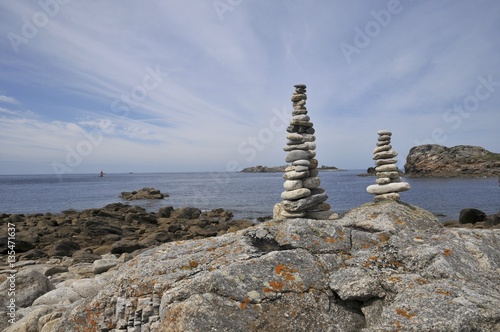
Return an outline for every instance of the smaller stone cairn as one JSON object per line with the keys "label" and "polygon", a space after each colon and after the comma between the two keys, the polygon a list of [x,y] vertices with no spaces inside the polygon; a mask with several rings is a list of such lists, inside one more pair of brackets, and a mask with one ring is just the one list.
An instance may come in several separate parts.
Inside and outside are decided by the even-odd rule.
{"label": "smaller stone cairn", "polygon": [[410,190],[410,186],[407,182],[402,182],[400,176],[399,171],[396,165],[397,161],[394,157],[398,156],[396,151],[392,150],[391,141],[392,132],[385,130],[380,130],[376,133],[379,135],[377,145],[373,153],[374,153],[373,159],[375,160],[376,184],[367,187],[367,192],[375,195],[374,200],[376,203],[385,200],[392,200],[399,201],[400,197],[399,192]]}
{"label": "smaller stone cairn", "polygon": [[287,155],[285,161],[292,164],[286,168],[283,176],[285,180],[284,187],[285,191],[281,194],[282,202],[275,205],[273,214],[273,218],[283,220],[289,218],[305,218],[321,220],[338,218],[338,215],[330,210],[330,206],[326,201],[328,197],[324,189],[319,187],[320,181],[318,174],[318,161],[314,158],[316,154],[315,150],[316,148],[313,124],[307,114],[307,110],[305,106],[307,97],[306,92],[306,85],[301,84],[297,84],[291,98],[293,105],[292,119],[290,125],[287,129],[287,145],[283,148]]}

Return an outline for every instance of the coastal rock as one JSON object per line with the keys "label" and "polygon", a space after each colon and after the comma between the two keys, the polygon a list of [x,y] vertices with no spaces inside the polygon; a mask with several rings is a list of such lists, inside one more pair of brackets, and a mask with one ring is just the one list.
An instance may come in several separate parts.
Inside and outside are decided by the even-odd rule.
{"label": "coastal rock", "polygon": [[485,221],[486,219],[486,215],[484,212],[477,209],[471,208],[467,208],[460,211],[459,220],[458,219],[459,224],[465,224],[469,223],[474,224],[477,222]]}
{"label": "coastal rock", "polygon": [[271,167],[259,165],[258,165],[254,167],[248,167],[241,170],[241,172],[246,173],[258,173],[277,172],[284,172],[286,165],[282,166],[275,166]]}
{"label": "coastal rock", "polygon": [[73,241],[62,240],[54,244],[50,250],[49,248],[48,255],[51,257],[57,256],[59,257],[68,256],[72,256],[73,253],[81,248],[79,244]]}
{"label": "coastal rock", "polygon": [[[23,270],[15,274],[15,279],[8,279],[0,285],[0,294],[4,294],[1,299],[1,308],[6,308],[6,307],[10,298],[5,295],[9,293],[9,289],[15,289],[15,301],[16,307],[21,308],[29,307],[36,299],[54,288],[54,287],[48,278],[40,272],[35,270]],[[11,286],[12,280],[14,280],[14,286]]]}
{"label": "coastal rock", "polygon": [[42,320],[51,331],[127,330],[129,326],[139,331],[206,331],[212,328],[222,331],[324,331],[395,331],[399,330],[426,331],[496,331],[500,320],[500,290],[496,286],[500,261],[497,245],[500,240],[500,232],[493,230],[443,228],[431,213],[410,205],[391,201],[369,203],[350,211],[336,222],[305,219],[289,219],[285,222],[270,221],[242,231],[214,238],[164,244],[141,254],[120,267],[104,286],[100,286],[97,294],[75,302],[57,318]]}
{"label": "coastal rock", "polygon": [[137,191],[127,192],[123,192],[121,193],[121,197],[126,200],[133,200],[154,199],[164,199],[164,198],[169,196],[168,194],[164,194],[160,192],[160,190],[153,188],[145,187]]}
{"label": "coastal rock", "polygon": [[406,176],[417,177],[496,177],[500,172],[500,153],[493,153],[481,147],[464,145],[455,146],[450,148],[444,146],[433,144],[421,145],[411,148],[406,159],[405,170]]}

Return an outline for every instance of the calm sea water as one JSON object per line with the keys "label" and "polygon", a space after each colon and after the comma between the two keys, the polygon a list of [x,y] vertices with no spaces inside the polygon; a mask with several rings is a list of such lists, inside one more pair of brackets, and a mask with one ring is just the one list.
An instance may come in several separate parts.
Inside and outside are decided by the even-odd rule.
{"label": "calm sea water", "polygon": [[[146,187],[153,187],[171,195],[163,200],[145,201],[136,201],[129,203],[140,205],[150,211],[156,211],[161,207],[170,205],[175,207],[192,206],[205,210],[222,207],[233,212],[236,218],[257,218],[271,215],[274,204],[280,201],[280,194],[283,190],[282,173],[222,173],[158,173],[136,174],[107,174],[102,178],[95,174],[81,174],[67,175],[60,179],[54,175],[20,175],[0,176],[0,213],[57,213],[69,209],[83,210],[89,208],[98,208],[110,203],[125,202],[119,197],[121,192],[137,190]],[[441,220],[458,219],[460,210],[467,207],[477,208],[489,214],[500,211],[500,188],[496,178],[476,179],[444,179],[430,178],[420,179],[406,178],[413,188],[409,191],[401,193],[402,201],[419,206],[441,216]],[[341,213],[372,200],[372,195],[366,194],[366,187],[374,182],[374,177],[356,177],[362,170],[335,172],[320,172],[321,186],[326,189],[333,210]]]}

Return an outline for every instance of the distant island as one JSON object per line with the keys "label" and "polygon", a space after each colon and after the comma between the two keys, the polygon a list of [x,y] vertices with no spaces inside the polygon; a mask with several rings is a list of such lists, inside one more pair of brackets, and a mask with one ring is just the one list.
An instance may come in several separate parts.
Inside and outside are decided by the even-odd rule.
{"label": "distant island", "polygon": [[422,145],[411,148],[407,157],[404,167],[406,176],[411,177],[496,177],[500,175],[500,153],[494,153],[478,146],[461,145],[448,148],[449,147],[433,144]]}
{"label": "distant island", "polygon": [[[267,167],[269,166],[256,165],[258,166],[248,167],[243,169],[239,172],[246,173],[257,173],[276,172],[284,172],[288,165],[276,166]],[[319,171],[342,171],[336,167],[332,166],[328,166],[322,165],[321,167],[317,167]]]}

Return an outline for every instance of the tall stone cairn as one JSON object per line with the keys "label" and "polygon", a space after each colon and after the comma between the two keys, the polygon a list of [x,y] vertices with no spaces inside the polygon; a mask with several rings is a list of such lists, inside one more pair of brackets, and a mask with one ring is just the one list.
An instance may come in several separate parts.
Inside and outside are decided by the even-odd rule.
{"label": "tall stone cairn", "polygon": [[375,149],[373,158],[375,161],[376,180],[376,184],[367,187],[367,192],[375,195],[374,200],[376,202],[387,200],[392,200],[399,201],[400,197],[399,192],[410,190],[410,186],[407,182],[402,182],[400,176],[398,169],[396,165],[398,159],[394,159],[397,155],[396,151],[392,150],[391,141],[392,132],[385,130],[380,130],[376,133],[379,135],[377,145]]}
{"label": "tall stone cairn", "polygon": [[285,178],[284,187],[285,191],[281,194],[282,202],[275,205],[273,215],[274,219],[305,218],[321,220],[338,218],[337,214],[331,211],[331,207],[326,201],[328,197],[323,188],[320,188],[320,179],[318,176],[318,161],[314,158],[316,154],[315,150],[316,148],[313,124],[310,119],[305,105],[307,97],[306,92],[306,85],[301,84],[297,84],[291,98],[293,105],[292,119],[287,129],[287,145],[283,148],[287,153],[286,162],[291,164],[285,169],[284,180]]}

